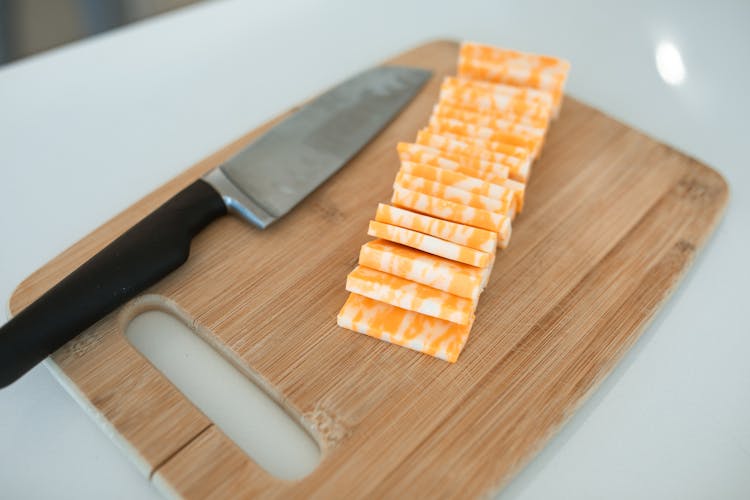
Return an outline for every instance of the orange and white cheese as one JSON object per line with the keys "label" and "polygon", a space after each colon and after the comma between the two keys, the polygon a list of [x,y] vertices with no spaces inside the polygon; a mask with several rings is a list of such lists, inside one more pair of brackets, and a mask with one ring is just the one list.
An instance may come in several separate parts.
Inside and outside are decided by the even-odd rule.
{"label": "orange and white cheese", "polygon": [[396,178],[394,185],[440,198],[447,201],[452,201],[467,206],[504,214],[508,214],[512,217],[510,213],[514,207],[510,206],[511,196],[508,203],[504,203],[498,200],[464,190],[427,179],[399,171]]}
{"label": "orange and white cheese", "polygon": [[498,240],[497,233],[483,229],[456,223],[381,203],[377,210],[375,220],[379,222],[405,228],[471,248],[489,253],[495,253]]}
{"label": "orange and white cheese", "polygon": [[442,319],[466,326],[472,322],[476,301],[448,293],[441,290],[377,270],[358,265],[347,277],[346,290],[372,299],[426,315]]}
{"label": "orange and white cheese", "polygon": [[468,143],[458,139],[426,130],[420,130],[417,135],[417,143],[437,149],[448,153],[486,161],[507,166],[509,169],[509,174],[510,178],[523,182],[527,181],[530,170],[531,159],[528,155],[521,157],[505,153],[501,153]]}
{"label": "orange and white cheese", "polygon": [[455,171],[467,175],[483,179],[489,182],[501,185],[509,178],[509,166],[501,164],[448,152],[419,143],[405,143],[398,143],[399,158],[403,161],[411,161]]}
{"label": "orange and white cheese", "polygon": [[458,76],[444,78],[427,127],[419,131],[414,143],[399,142],[397,148],[401,164],[393,185],[391,205],[380,203],[367,232],[376,239],[362,245],[357,266],[347,277],[346,289],[351,293],[338,315],[339,326],[453,362],[457,359],[467,340],[480,296],[488,282],[493,265],[509,243],[512,231],[511,220],[522,210],[532,162],[539,157],[551,119],[558,115],[570,63],[561,59],[468,42],[461,45]]}
{"label": "orange and white cheese", "polygon": [[376,239],[365,244],[360,248],[359,265],[364,266],[407,279],[460,297],[464,297],[476,302],[488,279],[491,266],[484,268],[478,268],[426,253],[382,239]]}
{"label": "orange and white cheese", "polygon": [[551,93],[547,91],[524,87],[499,83],[494,83],[459,77],[446,77],[441,85],[441,88],[445,87],[449,88],[464,89],[468,88],[500,95],[506,95],[530,103],[548,107],[552,107],[554,103],[554,99]]}
{"label": "orange and white cheese", "polygon": [[337,316],[337,322],[339,326],[397,345],[406,347],[451,362],[456,361],[467,340],[471,325],[461,325],[400,308],[352,293],[349,297]]}
{"label": "orange and white cheese", "polygon": [[472,207],[415,191],[396,185],[391,200],[394,205],[411,210],[447,220],[496,232],[498,236],[498,243],[501,248],[510,236],[511,228],[510,217],[499,213]]}
{"label": "orange and white cheese", "polygon": [[426,252],[476,267],[483,268],[488,266],[492,261],[492,254],[474,249],[452,242],[444,240],[408,229],[376,221],[370,221],[368,232],[370,236],[384,239]]}
{"label": "orange and white cheese", "polygon": [[566,80],[570,67],[570,63],[562,59],[549,56],[527,53],[470,42],[466,42],[461,45],[459,60],[459,76],[475,80],[507,84],[549,91],[553,97],[554,113],[558,113]]}
{"label": "orange and white cheese", "polygon": [[514,194],[512,190],[501,185],[495,184],[485,181],[480,178],[462,173],[429,165],[407,161],[402,161],[400,171],[417,177],[421,177],[427,179],[471,193],[488,197],[500,201],[504,206],[508,206],[514,201]]}
{"label": "orange and white cheese", "polygon": [[470,137],[476,137],[503,144],[518,146],[528,150],[536,158],[538,156],[542,141],[541,137],[523,132],[508,132],[485,126],[463,121],[458,119],[435,116],[431,116],[429,123],[429,128],[436,131],[444,131]]}

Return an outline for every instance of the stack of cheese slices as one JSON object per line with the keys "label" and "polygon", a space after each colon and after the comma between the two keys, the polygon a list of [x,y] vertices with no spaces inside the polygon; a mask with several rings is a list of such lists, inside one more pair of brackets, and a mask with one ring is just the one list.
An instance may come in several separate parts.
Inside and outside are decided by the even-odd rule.
{"label": "stack of cheese slices", "polygon": [[339,326],[450,361],[456,361],[468,338],[478,300],[488,280],[498,249],[506,248],[511,238],[511,222],[523,208],[525,189],[533,160],[539,156],[550,120],[558,115],[569,65],[565,60],[472,43],[461,45],[457,77],[446,77],[441,86],[440,95],[427,127],[419,131],[415,143],[398,143],[401,166],[395,181],[391,204],[380,204],[367,233],[376,238],[361,247],[358,266],[347,277],[346,288],[351,294],[338,315]]}

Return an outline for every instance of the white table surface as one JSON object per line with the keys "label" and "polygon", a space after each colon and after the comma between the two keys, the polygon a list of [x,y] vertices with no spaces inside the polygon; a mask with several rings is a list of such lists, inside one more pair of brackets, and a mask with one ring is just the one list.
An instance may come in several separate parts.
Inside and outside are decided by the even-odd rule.
{"label": "white table surface", "polygon": [[[310,0],[254,2],[236,0],[204,3],[0,68],[0,298],[5,301],[23,278],[100,224],[188,166],[281,111],[353,73],[423,41],[440,37],[471,39],[568,57],[573,64],[569,93],[716,167],[728,180],[732,192],[727,214],[680,288],[624,361],[554,440],[500,495],[508,499],[585,498],[750,498],[750,265],[750,166],[747,159],[750,106],[750,3],[740,1],[702,2],[584,2],[491,1],[433,2]],[[158,498],[157,493],[42,366],[0,393],[0,498]],[[670,41],[681,51],[687,74],[681,86],[666,85],[656,70],[654,51],[660,41]]]}

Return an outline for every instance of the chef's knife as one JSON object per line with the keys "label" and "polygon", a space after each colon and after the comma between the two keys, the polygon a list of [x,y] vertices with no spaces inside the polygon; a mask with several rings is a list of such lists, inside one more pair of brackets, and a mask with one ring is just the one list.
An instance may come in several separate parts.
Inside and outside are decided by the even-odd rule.
{"label": "chef's knife", "polygon": [[271,129],[238,154],[177,194],[69,275],[0,328],[0,388],[9,385],[50,354],[117,307],[158,281],[187,260],[192,238],[215,219],[230,212],[263,229],[284,215],[347,162],[366,144],[410,101],[429,78],[431,73],[423,69],[394,66],[382,66],[365,71],[320,96]]}

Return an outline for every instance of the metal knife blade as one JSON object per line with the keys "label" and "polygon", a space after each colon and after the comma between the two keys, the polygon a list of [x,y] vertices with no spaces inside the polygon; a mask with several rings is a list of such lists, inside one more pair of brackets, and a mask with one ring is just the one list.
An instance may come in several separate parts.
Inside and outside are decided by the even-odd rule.
{"label": "metal knife blade", "polygon": [[285,214],[345,164],[385,126],[408,103],[431,76],[431,72],[418,68],[395,66],[382,66],[367,70],[326,92],[274,127],[205,178],[211,184],[221,192],[223,188],[234,187],[248,199],[234,199],[240,206],[227,204],[262,229]]}

